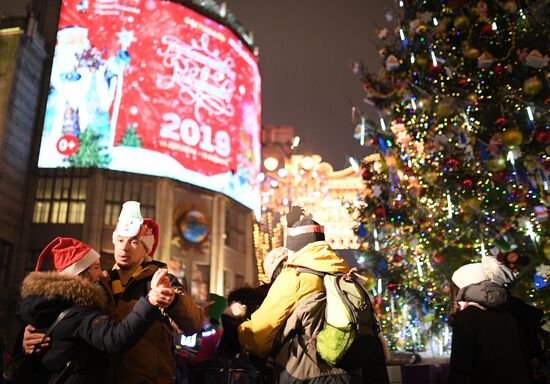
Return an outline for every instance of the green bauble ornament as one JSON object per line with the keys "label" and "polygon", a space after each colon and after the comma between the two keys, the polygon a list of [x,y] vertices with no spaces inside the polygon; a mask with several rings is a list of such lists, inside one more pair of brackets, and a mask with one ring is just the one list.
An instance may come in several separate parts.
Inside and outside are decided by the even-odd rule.
{"label": "green bauble ornament", "polygon": [[362,273],[362,274],[366,279],[366,281],[364,281],[363,285],[367,291],[372,291],[370,290],[374,289],[376,283],[376,279],[374,275],[373,274],[369,272]]}
{"label": "green bauble ornament", "polygon": [[490,157],[487,162],[488,168],[493,172],[497,172],[505,169],[506,167],[506,161],[505,157],[499,154],[496,155],[491,157]]}

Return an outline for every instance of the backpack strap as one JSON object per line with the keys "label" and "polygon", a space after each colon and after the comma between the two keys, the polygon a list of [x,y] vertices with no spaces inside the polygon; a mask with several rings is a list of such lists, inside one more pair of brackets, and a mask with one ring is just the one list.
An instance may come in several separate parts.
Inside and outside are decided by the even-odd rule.
{"label": "backpack strap", "polygon": [[306,267],[300,267],[296,269],[298,273],[306,273],[313,274],[322,278],[325,278],[323,277],[329,273],[319,271]]}
{"label": "backpack strap", "polygon": [[41,344],[45,342],[46,338],[49,337],[52,332],[63,318],[69,313],[72,311],[72,307],[67,309],[66,309],[60,313],[53,323],[50,326],[39,343],[35,344],[33,350],[31,354],[33,354],[37,353],[37,350]]}

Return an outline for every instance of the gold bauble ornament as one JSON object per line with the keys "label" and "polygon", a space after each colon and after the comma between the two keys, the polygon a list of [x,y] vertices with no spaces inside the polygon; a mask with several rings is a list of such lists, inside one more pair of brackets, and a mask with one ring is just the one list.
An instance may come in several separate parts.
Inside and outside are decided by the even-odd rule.
{"label": "gold bauble ornament", "polygon": [[537,158],[535,155],[528,155],[523,158],[523,164],[526,170],[530,172],[534,172],[536,169],[538,165]]}
{"label": "gold bauble ornament", "polygon": [[464,56],[468,58],[469,59],[475,59],[479,57],[481,52],[480,51],[478,48],[472,47],[466,47],[464,50]]}
{"label": "gold bauble ornament", "polygon": [[467,198],[466,200],[461,203],[461,208],[464,213],[469,215],[475,213],[479,212],[480,208],[480,204],[478,200],[474,198]]}
{"label": "gold bauble ornament", "polygon": [[503,155],[498,154],[498,155],[493,156],[488,159],[487,164],[490,171],[496,172],[500,171],[506,168],[506,160]]}
{"label": "gold bauble ornament", "polygon": [[428,60],[425,56],[419,55],[416,58],[416,64],[417,62],[418,66],[423,67],[427,65],[428,61]]}
{"label": "gold bauble ornament", "polygon": [[463,15],[458,15],[454,20],[454,24],[453,24],[456,29],[461,31],[467,28],[469,24],[469,19],[467,16]]}
{"label": "gold bauble ornament", "polygon": [[437,172],[433,171],[429,171],[424,174],[423,179],[430,185],[434,185],[436,182],[438,178],[438,176]]}
{"label": "gold bauble ornament", "polygon": [[525,80],[523,86],[523,93],[529,96],[534,96],[536,95],[542,90],[543,86],[542,82],[539,78],[535,76]]}
{"label": "gold bauble ornament", "polygon": [[546,259],[550,261],[550,240],[546,240],[543,247],[543,253],[546,258]]}
{"label": "gold bauble ornament", "polygon": [[451,103],[448,101],[443,101],[438,104],[437,109],[437,115],[444,118],[449,116],[453,113],[453,109]]}
{"label": "gold bauble ornament", "polygon": [[510,148],[513,148],[519,146],[523,141],[523,135],[522,133],[519,129],[515,128],[511,128],[504,131],[502,137],[502,143],[506,146]]}
{"label": "gold bauble ornament", "polygon": [[506,11],[510,13],[513,13],[517,12],[518,8],[518,6],[516,2],[511,0],[512,1],[507,1],[503,6]]}

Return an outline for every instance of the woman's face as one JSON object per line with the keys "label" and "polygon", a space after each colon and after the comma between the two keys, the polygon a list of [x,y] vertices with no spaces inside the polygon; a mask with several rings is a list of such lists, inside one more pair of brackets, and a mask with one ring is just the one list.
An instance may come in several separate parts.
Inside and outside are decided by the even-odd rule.
{"label": "woman's face", "polygon": [[102,274],[102,270],[101,270],[99,261],[95,261],[86,271],[87,272],[85,276],[85,277],[93,283],[94,283],[98,282]]}

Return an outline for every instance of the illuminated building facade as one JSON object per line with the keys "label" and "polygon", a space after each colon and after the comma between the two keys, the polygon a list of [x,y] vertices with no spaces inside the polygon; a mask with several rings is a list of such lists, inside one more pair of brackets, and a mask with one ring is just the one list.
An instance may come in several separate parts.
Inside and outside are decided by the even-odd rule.
{"label": "illuminated building facade", "polygon": [[305,212],[312,214],[315,220],[324,225],[326,239],[334,249],[354,249],[358,246],[353,229],[356,222],[347,209],[356,202],[364,188],[360,172],[352,167],[336,171],[318,155],[296,155],[292,147],[295,140],[293,128],[288,126],[265,126],[263,138],[262,216],[262,220],[255,229],[256,256],[259,266],[264,256],[271,248],[283,245],[284,239],[284,229],[280,222],[283,216],[291,205],[297,205],[304,208]]}

